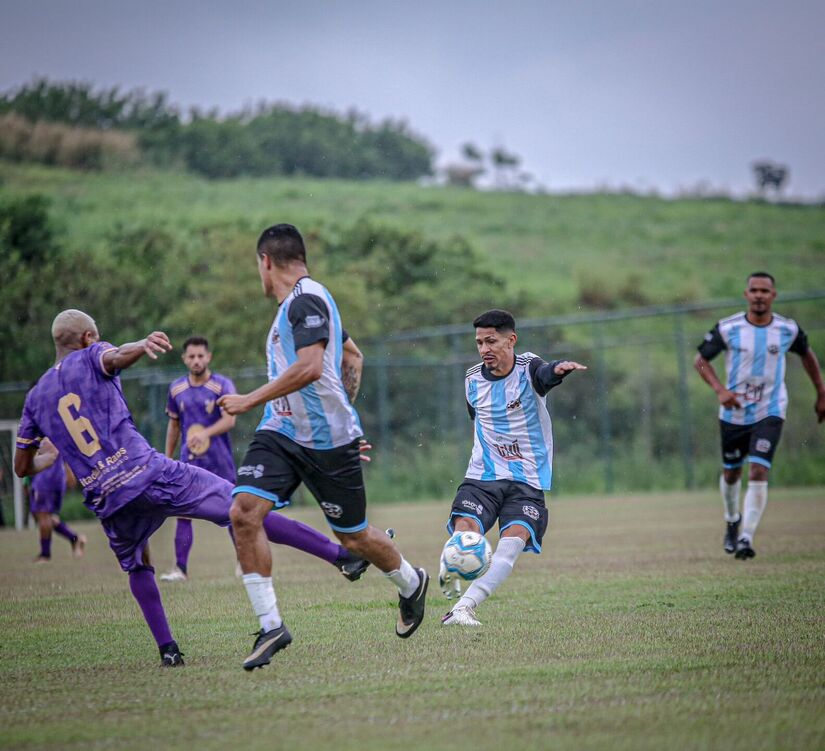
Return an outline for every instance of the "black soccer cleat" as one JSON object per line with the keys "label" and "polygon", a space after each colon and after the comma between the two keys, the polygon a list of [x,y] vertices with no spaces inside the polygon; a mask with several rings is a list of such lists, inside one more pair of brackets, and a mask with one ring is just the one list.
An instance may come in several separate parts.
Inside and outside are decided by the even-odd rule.
{"label": "black soccer cleat", "polygon": [[248,671],[265,666],[270,663],[271,659],[278,651],[287,647],[291,643],[292,638],[287,628],[283,626],[264,632],[262,628],[258,634],[251,653],[243,662],[243,668]]}
{"label": "black soccer cleat", "polygon": [[370,561],[358,557],[349,552],[344,556],[339,557],[334,564],[346,579],[353,582],[358,580],[366,571],[370,565]]}
{"label": "black soccer cleat", "polygon": [[161,667],[180,667],[184,666],[183,654],[180,650],[176,642],[173,641],[160,648],[161,662]]}
{"label": "black soccer cleat", "polygon": [[425,601],[429,578],[427,573],[422,567],[415,570],[419,577],[419,585],[413,594],[407,598],[399,596],[399,616],[396,627],[396,634],[401,638],[409,638],[417,629],[423,620],[425,609]]}
{"label": "black soccer cleat", "polygon": [[736,544],[735,559],[746,560],[755,557],[756,554],[754,549],[752,548],[750,540],[744,537],[741,537]]}
{"label": "black soccer cleat", "polygon": [[[366,571],[370,565],[369,561],[358,557],[351,553],[347,552],[347,554],[337,559],[334,564],[346,579],[353,582],[358,580]],[[393,528],[388,528],[385,532],[390,539],[394,538],[395,532]]]}
{"label": "black soccer cleat", "polygon": [[742,518],[740,514],[738,519],[734,522],[727,522],[724,540],[724,549],[726,553],[731,554],[735,553],[736,549],[740,524]]}

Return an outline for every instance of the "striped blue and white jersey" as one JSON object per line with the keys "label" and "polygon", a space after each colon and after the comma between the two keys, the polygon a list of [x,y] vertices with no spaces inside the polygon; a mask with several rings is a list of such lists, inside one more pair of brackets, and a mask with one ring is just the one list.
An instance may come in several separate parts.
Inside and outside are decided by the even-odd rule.
{"label": "striped blue and white jersey", "polygon": [[803,356],[808,350],[807,337],[794,320],[775,314],[769,324],[757,326],[748,322],[745,311],[719,321],[706,336],[698,351],[708,361],[724,350],[727,376],[725,386],[738,395],[742,408],[727,408],[720,405],[719,420],[736,425],[750,425],[771,416],[785,419],[788,399],[785,382],[786,354],[790,351]]}
{"label": "striped blue and white jersey", "polygon": [[303,277],[281,304],[268,335],[266,346],[268,377],[270,382],[275,379],[297,360],[297,350],[323,340],[326,344],[321,378],[297,391],[267,402],[258,430],[270,430],[281,434],[303,446],[318,450],[327,450],[351,443],[363,434],[359,418],[348,398],[341,377],[341,370],[344,335],[340,315],[332,296],[324,286],[309,277]]}
{"label": "striped blue and white jersey", "polygon": [[528,352],[516,356],[514,367],[508,375],[500,377],[493,376],[482,363],[468,369],[465,381],[465,390],[469,413],[474,422],[474,445],[466,474],[467,478],[485,481],[508,480],[524,483],[536,489],[549,490],[551,486],[553,448],[552,425],[546,402],[546,395],[549,389],[561,382],[562,377],[552,374],[556,363],[546,363],[535,354]]}

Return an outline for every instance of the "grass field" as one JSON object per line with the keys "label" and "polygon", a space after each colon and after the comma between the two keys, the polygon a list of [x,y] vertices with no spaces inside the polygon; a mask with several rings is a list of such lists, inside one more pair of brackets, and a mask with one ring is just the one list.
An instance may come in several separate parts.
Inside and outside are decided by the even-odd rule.
{"label": "grass field", "polygon": [[[355,585],[343,581],[331,567],[291,550],[275,548],[276,592],[295,641],[270,667],[247,675],[240,667],[256,627],[243,589],[233,575],[233,558],[225,532],[197,523],[189,583],[162,587],[172,626],[188,661],[183,670],[160,670],[153,644],[96,522],[78,523],[91,539],[86,559],[71,561],[65,541],[55,540],[53,563],[35,567],[36,532],[0,534],[0,596],[2,600],[0,747],[9,748],[490,749],[822,749],[825,741],[825,489],[773,489],[752,562],[738,562],[721,552],[721,504],[713,493],[565,499],[554,504],[543,556],[523,556],[512,579],[478,611],[484,627],[476,630],[444,629],[437,619],[448,608],[436,585],[431,588],[426,622],[409,642],[395,638],[392,588],[373,571]],[[375,524],[396,526],[406,556],[435,572],[446,502],[374,506],[371,518]],[[173,525],[167,524],[153,542],[158,570],[171,563]],[[317,524],[322,519],[315,509],[302,509],[294,515]]]}

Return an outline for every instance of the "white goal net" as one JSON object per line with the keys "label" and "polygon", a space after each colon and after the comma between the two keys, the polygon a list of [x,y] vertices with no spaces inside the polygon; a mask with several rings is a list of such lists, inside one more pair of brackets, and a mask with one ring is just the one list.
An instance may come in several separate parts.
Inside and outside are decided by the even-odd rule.
{"label": "white goal net", "polygon": [[10,522],[7,512],[11,510],[14,517],[14,527],[19,530],[24,528],[27,514],[24,502],[22,482],[14,473],[13,466],[17,429],[18,424],[17,420],[0,420],[0,505],[4,523],[8,526]]}

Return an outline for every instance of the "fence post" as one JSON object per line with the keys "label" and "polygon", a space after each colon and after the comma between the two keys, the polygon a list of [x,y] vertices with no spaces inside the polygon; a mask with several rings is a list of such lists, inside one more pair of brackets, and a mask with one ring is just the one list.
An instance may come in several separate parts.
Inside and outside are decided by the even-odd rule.
{"label": "fence post", "polygon": [[607,367],[604,355],[603,339],[600,326],[597,322],[594,326],[594,341],[597,366],[597,380],[598,392],[597,403],[600,408],[600,422],[602,449],[602,454],[605,464],[604,472],[605,486],[605,493],[613,493],[614,489],[613,455],[612,444],[612,429],[609,406]]}
{"label": "fence post", "polygon": [[674,315],[674,334],[678,371],[678,386],[680,409],[680,436],[685,477],[685,487],[689,489],[695,487],[693,468],[691,437],[691,415],[687,377],[687,368],[685,360],[685,339],[683,323],[683,313]]}

